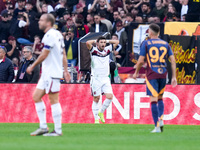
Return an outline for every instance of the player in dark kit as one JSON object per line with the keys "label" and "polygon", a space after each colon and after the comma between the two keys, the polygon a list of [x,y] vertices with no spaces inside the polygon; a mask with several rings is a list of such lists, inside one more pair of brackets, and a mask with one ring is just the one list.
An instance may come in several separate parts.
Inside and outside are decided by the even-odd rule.
{"label": "player in dark kit", "polygon": [[153,118],[155,125],[154,131],[150,131],[153,133],[162,132],[164,123],[163,122],[164,105],[163,100],[163,96],[165,88],[166,82],[167,69],[165,68],[167,67],[166,60],[169,58],[171,62],[172,73],[172,77],[171,84],[174,88],[177,84],[175,69],[176,71],[176,64],[174,56],[172,51],[171,48],[167,42],[162,40],[158,38],[160,30],[160,27],[156,24],[150,24],[149,29],[149,39],[144,41],[141,46],[139,59],[136,65],[136,70],[133,76],[135,80],[144,61],[146,57],[147,62],[146,83],[147,87],[146,91],[148,96],[150,96],[151,106],[151,110]]}

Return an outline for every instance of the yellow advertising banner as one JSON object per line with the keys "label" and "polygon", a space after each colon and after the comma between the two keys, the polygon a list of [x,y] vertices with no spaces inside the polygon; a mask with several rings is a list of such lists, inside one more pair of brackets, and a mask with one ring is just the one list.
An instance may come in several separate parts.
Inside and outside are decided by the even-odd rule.
{"label": "yellow advertising banner", "polygon": [[196,35],[200,35],[200,22],[166,22],[164,28],[164,34],[173,35],[182,35],[189,36]]}

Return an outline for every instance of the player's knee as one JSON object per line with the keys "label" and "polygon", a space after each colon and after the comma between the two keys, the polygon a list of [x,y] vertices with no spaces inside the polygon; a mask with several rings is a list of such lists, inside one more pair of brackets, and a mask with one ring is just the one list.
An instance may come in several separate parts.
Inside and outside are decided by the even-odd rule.
{"label": "player's knee", "polygon": [[113,94],[106,94],[106,98],[112,100],[113,98]]}

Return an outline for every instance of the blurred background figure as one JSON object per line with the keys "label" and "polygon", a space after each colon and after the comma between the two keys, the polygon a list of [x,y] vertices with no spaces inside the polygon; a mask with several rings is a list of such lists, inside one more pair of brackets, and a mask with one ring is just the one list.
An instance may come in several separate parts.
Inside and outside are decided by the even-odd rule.
{"label": "blurred background figure", "polygon": [[36,35],[34,38],[33,51],[34,57],[37,58],[42,52],[42,50],[44,46],[41,42],[41,38],[40,37]]}
{"label": "blurred background figure", "polygon": [[6,57],[6,53],[7,51],[5,47],[0,45],[0,82],[8,83],[13,81],[14,77],[14,68],[12,63],[10,59]]}
{"label": "blurred background figure", "polygon": [[78,65],[77,64],[78,56],[78,40],[80,40],[76,37],[75,37],[74,33],[74,29],[72,28],[70,28],[65,38],[65,48],[67,57],[68,63],[74,66]]}
{"label": "blurred background figure", "polygon": [[33,56],[33,50],[31,46],[25,46],[22,51],[23,55],[23,58],[20,63],[19,69],[17,74],[16,81],[18,83],[37,83],[38,79],[39,81],[40,71],[40,67],[39,65],[35,67],[32,73],[33,74],[30,74],[26,73],[26,69],[32,64],[33,64],[36,59]]}

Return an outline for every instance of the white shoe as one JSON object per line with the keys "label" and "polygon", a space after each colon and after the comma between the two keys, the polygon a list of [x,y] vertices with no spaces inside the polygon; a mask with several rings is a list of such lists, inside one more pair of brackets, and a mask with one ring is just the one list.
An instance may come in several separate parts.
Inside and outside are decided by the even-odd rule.
{"label": "white shoe", "polygon": [[42,135],[46,133],[48,133],[49,129],[48,131],[48,128],[38,128],[37,130],[29,134],[32,136]]}
{"label": "white shoe", "polygon": [[55,130],[50,133],[43,134],[43,136],[62,136],[62,132],[61,134],[56,133]]}
{"label": "white shoe", "polygon": [[160,133],[161,131],[160,127],[156,127],[150,132],[153,133]]}
{"label": "white shoe", "polygon": [[163,132],[164,124],[163,120],[159,120],[159,125],[161,132]]}

